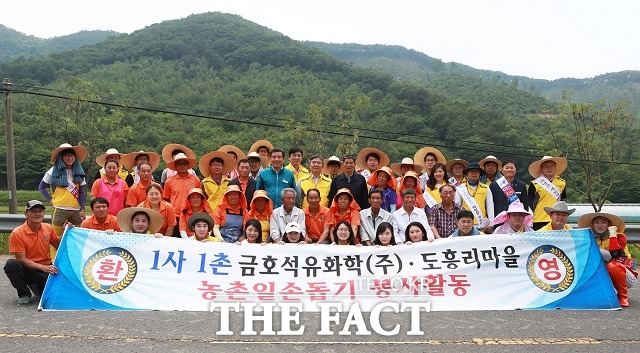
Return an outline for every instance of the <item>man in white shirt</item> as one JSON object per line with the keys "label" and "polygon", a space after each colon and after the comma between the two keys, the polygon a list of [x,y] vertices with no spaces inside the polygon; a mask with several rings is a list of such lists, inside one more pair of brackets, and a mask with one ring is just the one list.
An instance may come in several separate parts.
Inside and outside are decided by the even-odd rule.
{"label": "man in white shirt", "polygon": [[281,192],[282,205],[274,210],[270,218],[270,237],[273,242],[277,242],[284,236],[286,225],[291,222],[297,222],[301,228],[301,233],[305,238],[306,236],[305,215],[303,210],[295,206],[296,198],[296,191],[292,188],[284,188]]}
{"label": "man in white shirt", "polygon": [[424,210],[415,207],[416,195],[416,190],[409,188],[402,191],[403,202],[403,206],[397,210],[393,212],[393,218],[394,236],[397,244],[404,243],[405,241],[405,230],[409,223],[414,222],[419,222],[424,226],[427,231],[427,236],[430,240],[435,238],[428,221]]}
{"label": "man in white shirt", "polygon": [[361,240],[364,245],[371,245],[375,239],[377,227],[383,222],[393,223],[393,215],[385,210],[381,208],[382,202],[382,193],[379,189],[370,190],[369,197],[369,202],[372,207],[360,210],[361,223],[359,232]]}

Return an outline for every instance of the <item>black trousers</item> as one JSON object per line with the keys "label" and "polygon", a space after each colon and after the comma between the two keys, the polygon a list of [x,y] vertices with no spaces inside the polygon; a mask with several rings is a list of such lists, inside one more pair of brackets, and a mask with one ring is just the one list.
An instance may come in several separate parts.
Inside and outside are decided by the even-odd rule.
{"label": "black trousers", "polygon": [[12,285],[17,291],[19,297],[31,296],[31,292],[28,285],[35,284],[35,287],[36,295],[41,295],[47,281],[49,274],[45,272],[28,268],[15,259],[9,259],[4,266],[4,270]]}

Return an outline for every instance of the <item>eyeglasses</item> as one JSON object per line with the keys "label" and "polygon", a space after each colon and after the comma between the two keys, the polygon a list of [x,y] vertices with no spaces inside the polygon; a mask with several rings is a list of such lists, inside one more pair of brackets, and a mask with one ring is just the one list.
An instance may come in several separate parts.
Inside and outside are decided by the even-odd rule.
{"label": "eyeglasses", "polygon": [[337,231],[342,232],[349,232],[349,229],[347,228],[338,228]]}

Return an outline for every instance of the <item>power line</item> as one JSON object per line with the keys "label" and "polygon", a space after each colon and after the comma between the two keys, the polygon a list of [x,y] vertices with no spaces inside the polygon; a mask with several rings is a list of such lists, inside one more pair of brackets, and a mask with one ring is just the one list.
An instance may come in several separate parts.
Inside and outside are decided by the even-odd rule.
{"label": "power line", "polygon": [[[408,133],[404,133],[403,136],[414,137],[420,139],[430,139],[460,143],[479,144],[494,146],[510,149],[514,149],[526,151],[535,150],[533,147],[526,147],[502,144],[489,141],[475,141],[459,139],[461,140],[439,137],[431,135],[421,135]],[[203,109],[198,109],[209,113],[227,115],[233,115],[242,117],[264,119],[280,121],[285,123],[289,121],[288,119],[278,117],[241,113]],[[386,136],[395,134],[389,131],[380,130],[364,127],[358,127],[359,131],[381,134]],[[431,146],[441,147],[492,152],[493,150],[486,150],[474,148],[467,148],[442,144],[430,143]],[[60,90],[28,85],[21,85],[24,87],[42,90],[47,90],[69,94],[75,94],[75,92],[71,92]],[[344,127],[333,124],[324,124],[324,125],[337,129],[341,129]],[[194,109],[191,107],[168,105],[171,107],[181,109]],[[141,101],[132,101],[139,104],[155,104],[153,103]],[[504,152],[508,154],[515,154],[511,152]],[[414,143],[409,141],[409,143],[416,144]],[[178,114],[174,112],[173,114]]]}
{"label": "power line", "polygon": [[[215,120],[234,123],[247,124],[268,127],[285,128],[285,125],[279,125],[272,123],[265,123],[254,121],[248,121],[222,117],[168,110],[164,109],[144,107],[140,106],[89,99],[80,99],[81,101],[104,106],[166,114]],[[429,143],[430,146],[441,147],[452,149],[463,150],[478,152],[496,153],[496,150],[483,148],[480,145],[490,145],[491,143],[461,140],[445,139],[453,141],[476,144],[474,147],[454,146],[443,144]],[[377,141],[399,142],[416,146],[421,146],[426,145],[422,142],[399,140],[394,138],[362,135],[358,135],[359,138]],[[70,100],[79,100],[77,98],[60,95],[39,92],[23,91],[12,91],[15,93],[22,93],[31,95]],[[277,119],[270,117],[247,114],[239,114],[230,112],[218,111],[217,113],[225,115],[237,115],[241,116],[286,121],[288,120],[281,118]],[[309,131],[320,133],[324,133],[336,136],[352,137],[352,134],[343,132],[313,129],[309,129]],[[506,151],[501,150],[499,154],[528,157],[540,158],[540,154],[536,154]],[[387,131],[357,128],[356,130],[372,132],[380,132],[387,135],[393,135],[395,134]],[[619,162],[618,165],[640,166],[640,163],[630,162]],[[423,139],[427,136],[420,136],[412,134],[404,134],[401,136],[418,137]],[[566,158],[570,161],[582,162],[583,160],[575,158]],[[502,145],[503,147],[525,149],[524,147]],[[40,89],[39,87],[25,85],[21,87],[35,88]],[[592,160],[585,160],[588,162],[599,162]],[[342,126],[333,126],[339,128],[343,128]],[[44,90],[59,91],[49,89]],[[325,124],[329,127],[333,125]],[[58,91],[68,93],[70,92]]]}

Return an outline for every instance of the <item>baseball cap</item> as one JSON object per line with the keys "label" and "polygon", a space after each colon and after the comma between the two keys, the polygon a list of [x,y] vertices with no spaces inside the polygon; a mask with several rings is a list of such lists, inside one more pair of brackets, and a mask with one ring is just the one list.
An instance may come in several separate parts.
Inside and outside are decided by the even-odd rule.
{"label": "baseball cap", "polygon": [[35,207],[41,207],[43,210],[46,209],[42,202],[41,202],[37,200],[29,200],[26,205],[25,210],[30,210],[34,208]]}
{"label": "baseball cap", "polygon": [[298,222],[289,222],[285,227],[285,233],[287,233],[294,232],[301,233],[301,228]]}

